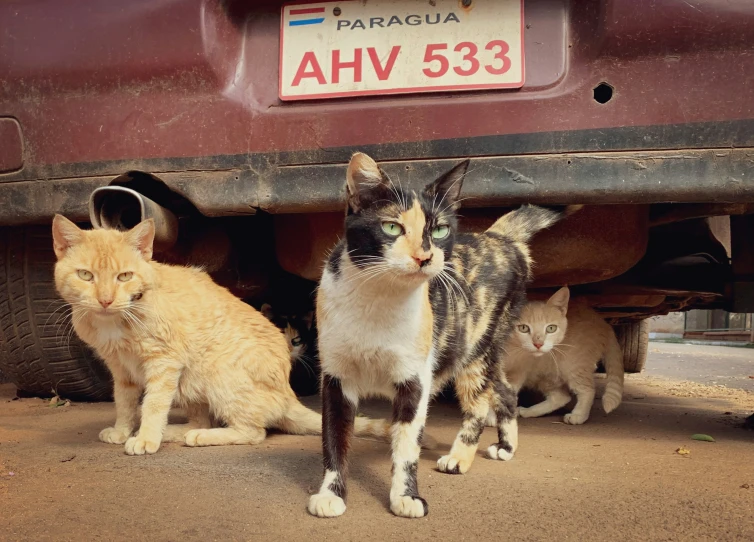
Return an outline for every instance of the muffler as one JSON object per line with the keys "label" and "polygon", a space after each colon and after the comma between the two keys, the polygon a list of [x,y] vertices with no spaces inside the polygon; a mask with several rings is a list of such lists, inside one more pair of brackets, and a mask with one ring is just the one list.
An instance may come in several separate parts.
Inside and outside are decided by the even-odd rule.
{"label": "muffler", "polygon": [[90,221],[95,228],[126,230],[130,229],[145,219],[152,218],[155,223],[155,237],[154,252],[165,252],[174,246],[178,237],[178,219],[172,212],[136,191],[129,188],[111,185],[95,189],[92,193],[89,200],[89,209]]}

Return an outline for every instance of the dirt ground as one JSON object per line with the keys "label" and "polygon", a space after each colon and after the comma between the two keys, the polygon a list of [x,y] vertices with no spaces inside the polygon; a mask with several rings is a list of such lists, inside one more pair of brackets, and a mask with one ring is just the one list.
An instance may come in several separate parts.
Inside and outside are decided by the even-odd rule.
{"label": "dirt ground", "polygon": [[[392,517],[387,506],[390,471],[388,444],[360,439],[353,446],[348,509],[345,516],[331,521],[310,517],[304,509],[308,498],[321,482],[320,438],[274,434],[260,446],[192,449],[168,443],[154,456],[128,457],[120,446],[99,443],[96,434],[114,419],[113,404],[76,404],[54,408],[41,399],[15,399],[12,385],[0,385],[0,540],[392,540],[754,540],[754,433],[738,427],[748,413],[754,411],[754,394],[739,390],[670,381],[656,376],[628,376],[623,405],[607,417],[596,403],[591,418],[584,427],[563,425],[559,416],[521,420],[519,452],[511,463],[489,461],[479,454],[470,472],[462,476],[443,475],[434,469],[437,458],[450,445],[461,420],[453,404],[435,404],[431,410],[428,432],[440,442],[442,448],[423,453],[419,471],[421,492],[429,503],[429,517],[413,520]],[[713,435],[715,444],[690,440],[693,432]],[[384,405],[361,408],[368,415],[387,414]],[[483,449],[495,437],[489,428],[482,437]],[[686,457],[675,452],[681,445],[691,451]],[[306,402],[317,407],[317,397]]]}

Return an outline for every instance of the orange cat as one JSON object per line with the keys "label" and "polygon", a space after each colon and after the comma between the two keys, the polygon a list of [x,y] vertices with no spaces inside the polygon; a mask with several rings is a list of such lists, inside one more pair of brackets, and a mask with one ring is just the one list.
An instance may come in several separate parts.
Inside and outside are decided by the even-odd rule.
{"label": "orange cat", "polygon": [[[257,444],[265,438],[267,427],[297,434],[321,434],[321,415],[302,406],[289,386],[290,356],[284,335],[264,316],[215,283],[200,269],[166,265],[151,261],[154,236],[154,221],[146,220],[127,232],[111,230],[82,230],[59,214],[53,221],[53,240],[56,257],[55,279],[58,292],[72,307],[72,323],[77,334],[98,353],[113,374],[116,424],[101,431],[99,438],[105,443],[124,444],[127,455],[155,453],[162,442],[181,441],[190,446]],[[385,422],[359,418],[356,432],[385,438]],[[188,408],[189,424],[167,425],[169,410],[173,404]],[[211,428],[210,414],[225,426]],[[141,418],[139,426],[139,404],[142,393]]]}

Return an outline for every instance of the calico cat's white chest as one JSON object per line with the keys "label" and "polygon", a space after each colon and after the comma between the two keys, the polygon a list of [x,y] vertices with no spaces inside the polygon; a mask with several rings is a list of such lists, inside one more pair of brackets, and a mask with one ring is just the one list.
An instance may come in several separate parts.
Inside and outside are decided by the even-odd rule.
{"label": "calico cat's white chest", "polygon": [[379,286],[359,288],[337,280],[327,270],[323,276],[318,295],[318,309],[320,361],[324,370],[365,394],[391,395],[394,384],[416,375],[428,361],[427,354],[418,347],[425,329],[423,306],[425,292],[421,289],[395,296]]}

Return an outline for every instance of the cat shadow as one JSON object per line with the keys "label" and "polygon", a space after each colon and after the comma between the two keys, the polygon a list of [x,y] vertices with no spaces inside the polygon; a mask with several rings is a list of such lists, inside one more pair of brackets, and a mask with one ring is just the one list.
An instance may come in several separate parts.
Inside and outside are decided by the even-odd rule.
{"label": "cat shadow", "polygon": [[[390,488],[390,470],[382,467],[383,460],[390,454],[389,444],[375,440],[363,438],[353,438],[352,449],[349,456],[348,486],[352,488],[357,486],[365,491],[369,496],[382,503],[389,509],[387,498]],[[321,452],[313,452],[307,449],[276,448],[272,453],[266,455],[265,462],[272,468],[309,496],[318,492],[321,483],[323,470]],[[283,433],[269,433],[272,439],[285,438]]]}

